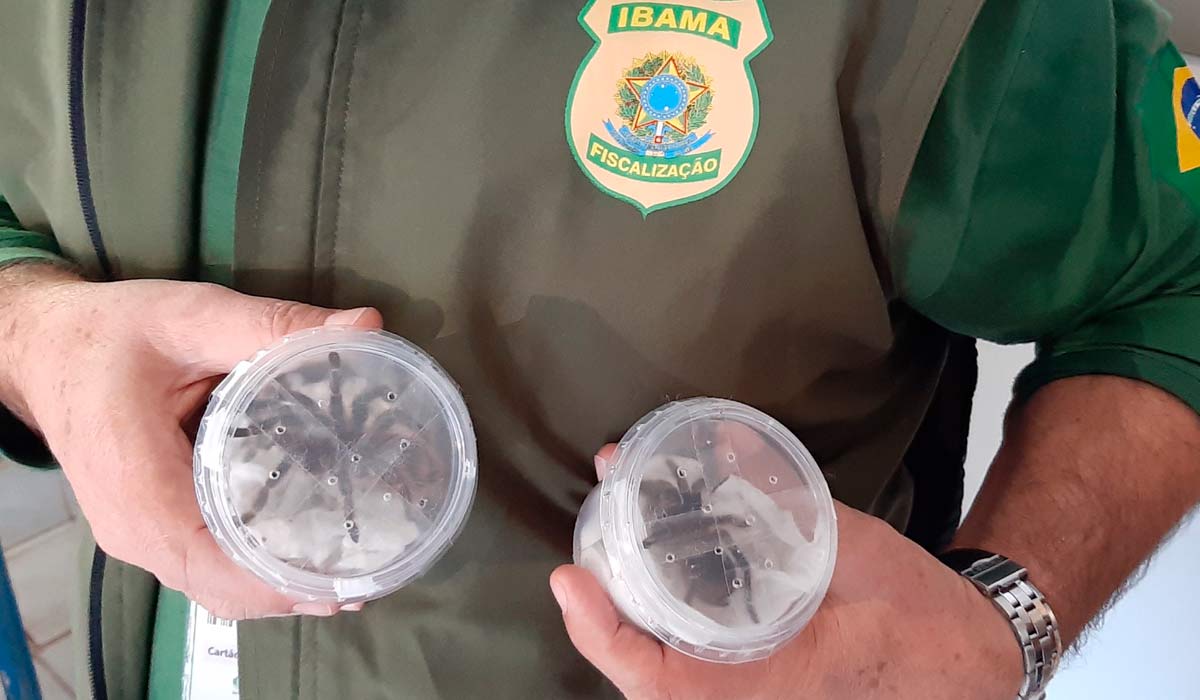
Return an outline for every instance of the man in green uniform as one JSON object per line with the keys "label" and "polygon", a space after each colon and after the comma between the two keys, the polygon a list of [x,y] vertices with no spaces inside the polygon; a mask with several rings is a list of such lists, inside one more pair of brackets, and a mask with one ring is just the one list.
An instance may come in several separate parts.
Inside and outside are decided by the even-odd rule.
{"label": "man in green uniform", "polygon": [[[94,697],[179,697],[188,597],[238,625],[239,687],[243,698],[494,697],[672,697],[1035,698],[1054,665],[1056,643],[1070,644],[1200,497],[1200,88],[1167,36],[1169,17],[1151,1],[841,0],[826,3],[732,0],[457,3],[372,0],[183,0],[177,3],[50,0],[7,7],[0,30],[0,396],[7,408],[1,444],[14,459],[63,466],[94,534],[82,653]],[[223,372],[287,332],[327,323],[386,326],[431,351],[463,387],[480,437],[480,491],[468,526],[451,552],[422,580],[357,612],[295,603],[225,560],[204,527],[192,493],[187,425]],[[573,566],[550,572],[569,558],[573,517],[595,478],[593,454],[666,396],[731,396],[775,415],[813,449],[841,503],[839,560],[828,598],[807,631],[768,661],[726,668],[682,657],[621,622],[594,580]],[[1039,342],[1038,358],[1020,377],[1004,443],[976,505],[956,534],[973,359],[966,337]]]}

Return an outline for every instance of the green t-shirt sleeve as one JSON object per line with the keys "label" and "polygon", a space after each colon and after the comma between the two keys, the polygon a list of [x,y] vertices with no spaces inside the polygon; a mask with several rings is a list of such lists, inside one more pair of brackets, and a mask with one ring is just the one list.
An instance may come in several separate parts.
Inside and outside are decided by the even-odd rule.
{"label": "green t-shirt sleeve", "polygon": [[[5,200],[0,196],[0,268],[20,262],[35,260],[62,262],[58,246],[53,237],[25,230]],[[42,440],[30,430],[6,408],[0,405],[0,455],[18,463],[37,468],[50,468],[55,466],[54,459]]]}
{"label": "green t-shirt sleeve", "polygon": [[992,1],[986,4],[945,88],[915,166],[888,254],[899,292],[910,305],[950,330],[1003,343],[1037,341],[1037,360],[1018,379],[1018,399],[1053,380],[1083,374],[1118,375],[1154,383],[1200,410],[1200,90],[1178,51],[1166,39],[1168,17],[1147,0]]}
{"label": "green t-shirt sleeve", "polygon": [[5,199],[0,195],[0,267],[25,260],[36,259],[61,261],[61,253],[55,239],[51,236],[26,230],[20,223]]}

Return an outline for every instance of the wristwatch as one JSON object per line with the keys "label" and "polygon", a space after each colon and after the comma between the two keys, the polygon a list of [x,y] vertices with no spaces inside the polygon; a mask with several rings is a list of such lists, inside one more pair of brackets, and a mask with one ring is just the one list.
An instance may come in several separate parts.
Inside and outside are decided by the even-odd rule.
{"label": "wristwatch", "polygon": [[1062,655],[1062,645],[1059,627],[1055,615],[1039,590],[1028,580],[1027,571],[1018,564],[1003,556],[977,549],[958,549],[948,551],[937,557],[940,561],[971,581],[1009,619],[1021,648],[1025,672],[1025,679],[1016,700],[1044,700],[1046,687],[1057,669]]}

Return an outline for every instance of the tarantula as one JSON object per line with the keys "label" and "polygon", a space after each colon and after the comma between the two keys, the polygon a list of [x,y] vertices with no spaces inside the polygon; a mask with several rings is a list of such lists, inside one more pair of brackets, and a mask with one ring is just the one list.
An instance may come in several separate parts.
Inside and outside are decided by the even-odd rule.
{"label": "tarantula", "polygon": [[[303,470],[318,483],[336,487],[349,540],[358,544],[361,534],[354,516],[356,508],[352,478],[339,478],[348,472],[372,474],[390,490],[383,498],[389,501],[392,491],[424,508],[430,499],[415,495],[438,480],[439,472],[433,458],[413,449],[418,436],[427,426],[427,422],[409,426],[400,393],[395,389],[372,382],[351,397],[344,392],[344,382],[358,377],[345,366],[339,353],[333,350],[326,355],[326,362],[313,361],[275,377],[246,411],[246,423],[232,432],[233,439],[265,438],[284,453],[241,519],[249,525],[293,469]],[[327,386],[328,399],[315,399],[311,394],[323,395]],[[264,449],[256,445],[248,445],[249,449]],[[308,388],[320,387],[320,393]]]}
{"label": "tarantula", "polygon": [[[690,606],[697,599],[713,607],[728,607],[734,594],[726,585],[726,572],[733,573],[732,584],[734,589],[744,590],[747,615],[754,624],[760,621],[751,592],[751,564],[738,546],[723,544],[734,541],[736,530],[750,527],[746,518],[729,515],[711,515],[712,505],[704,501],[703,479],[690,480],[685,468],[674,458],[666,458],[665,462],[672,472],[672,480],[646,478],[641,483],[639,496],[644,512],[653,513],[657,519],[647,523],[647,533],[642,542],[643,549],[658,547],[668,550],[664,559],[669,563],[676,561],[676,551],[686,551],[688,545],[698,541],[720,542],[714,549],[684,556],[683,563],[688,573],[684,602]],[[697,514],[681,526],[675,516]],[[713,494],[727,481],[727,476],[712,489]]]}

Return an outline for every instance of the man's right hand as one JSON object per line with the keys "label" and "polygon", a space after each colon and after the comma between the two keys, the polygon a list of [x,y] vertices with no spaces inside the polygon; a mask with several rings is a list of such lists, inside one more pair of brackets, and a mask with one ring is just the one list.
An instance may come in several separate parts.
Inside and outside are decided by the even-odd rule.
{"label": "man's right hand", "polygon": [[199,415],[216,383],[237,364],[289,333],[325,324],[380,328],[381,316],[373,308],[337,312],[296,303],[245,296],[216,285],[152,280],[92,284],[49,265],[19,265],[0,272],[0,399],[43,436],[64,470],[99,546],[108,554],[152,572],[166,586],[181,591],[221,618],[238,619],[295,614],[333,615],[337,606],[294,602],[237,566],[221,551],[207,529],[196,502],[192,474],[192,446],[186,428]]}

